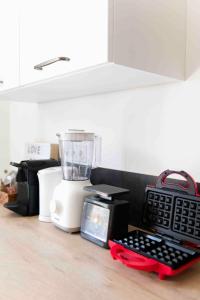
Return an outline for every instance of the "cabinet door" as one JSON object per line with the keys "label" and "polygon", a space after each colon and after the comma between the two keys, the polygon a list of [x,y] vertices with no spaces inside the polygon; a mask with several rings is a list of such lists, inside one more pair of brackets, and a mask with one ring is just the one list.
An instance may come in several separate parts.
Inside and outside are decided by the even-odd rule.
{"label": "cabinet door", "polygon": [[186,0],[115,0],[115,11],[113,45],[114,49],[113,54],[113,61],[118,64],[123,65],[153,73],[180,79],[184,79],[186,39]]}
{"label": "cabinet door", "polygon": [[0,91],[2,91],[11,88],[17,87],[19,83],[19,36],[18,31],[19,33],[18,16],[18,5],[17,0],[0,0],[0,8],[1,6],[0,13]]}
{"label": "cabinet door", "polygon": [[[29,1],[21,0],[20,17],[20,64],[21,84],[24,84],[82,69],[87,67],[106,62],[107,60],[107,41],[108,37],[107,33],[108,29],[108,0],[33,0]],[[40,70],[34,69],[34,66],[47,61],[47,65]],[[59,62],[59,57],[66,57],[70,59],[69,61],[61,60]],[[48,64],[52,59],[56,59],[54,63]]]}

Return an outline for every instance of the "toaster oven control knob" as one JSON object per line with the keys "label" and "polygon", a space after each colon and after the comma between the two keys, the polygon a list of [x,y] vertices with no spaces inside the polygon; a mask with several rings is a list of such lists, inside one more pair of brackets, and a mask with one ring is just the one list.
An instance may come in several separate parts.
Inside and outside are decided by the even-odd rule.
{"label": "toaster oven control knob", "polygon": [[62,205],[60,201],[56,200],[52,201],[50,205],[50,209],[51,213],[53,213],[57,214],[61,212],[62,210]]}

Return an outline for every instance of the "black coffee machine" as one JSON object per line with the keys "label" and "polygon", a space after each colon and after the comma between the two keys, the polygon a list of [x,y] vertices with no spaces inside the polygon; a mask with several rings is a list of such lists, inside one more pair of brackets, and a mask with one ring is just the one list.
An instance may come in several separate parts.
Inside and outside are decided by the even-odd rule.
{"label": "black coffee machine", "polygon": [[5,207],[23,216],[31,216],[39,214],[39,183],[37,174],[39,170],[60,165],[60,162],[56,160],[51,159],[49,160],[31,160],[21,161],[18,165],[18,163],[11,162],[10,164],[18,168],[16,179],[17,185],[17,196],[16,201],[5,203],[4,206]]}

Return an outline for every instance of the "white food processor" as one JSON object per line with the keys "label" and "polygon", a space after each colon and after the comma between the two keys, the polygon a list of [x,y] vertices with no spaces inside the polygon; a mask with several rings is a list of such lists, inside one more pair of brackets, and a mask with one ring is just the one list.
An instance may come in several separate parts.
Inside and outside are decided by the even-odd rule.
{"label": "white food processor", "polygon": [[90,181],[90,177],[93,164],[96,163],[96,146],[97,140],[94,133],[85,132],[84,130],[69,130],[65,134],[57,134],[59,141],[59,147],[63,177],[60,183],[56,186],[50,208],[52,221],[56,226],[65,231],[71,233],[80,231],[81,217],[84,199],[89,193],[82,189],[86,186],[91,185]]}

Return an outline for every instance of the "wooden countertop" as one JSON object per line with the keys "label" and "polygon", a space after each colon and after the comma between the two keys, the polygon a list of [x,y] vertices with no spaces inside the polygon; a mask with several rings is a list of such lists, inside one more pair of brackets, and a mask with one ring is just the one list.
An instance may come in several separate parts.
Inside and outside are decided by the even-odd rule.
{"label": "wooden countertop", "polygon": [[109,251],[101,248],[83,239],[77,234],[68,234],[58,229],[52,224],[39,222],[37,217],[21,217],[0,206],[0,300],[37,300],[106,300],[152,300],[163,299],[190,300],[200,299],[200,264],[195,265],[184,273],[172,279],[168,279],[161,282],[155,274],[146,273],[127,268],[118,262],[112,260]]}

